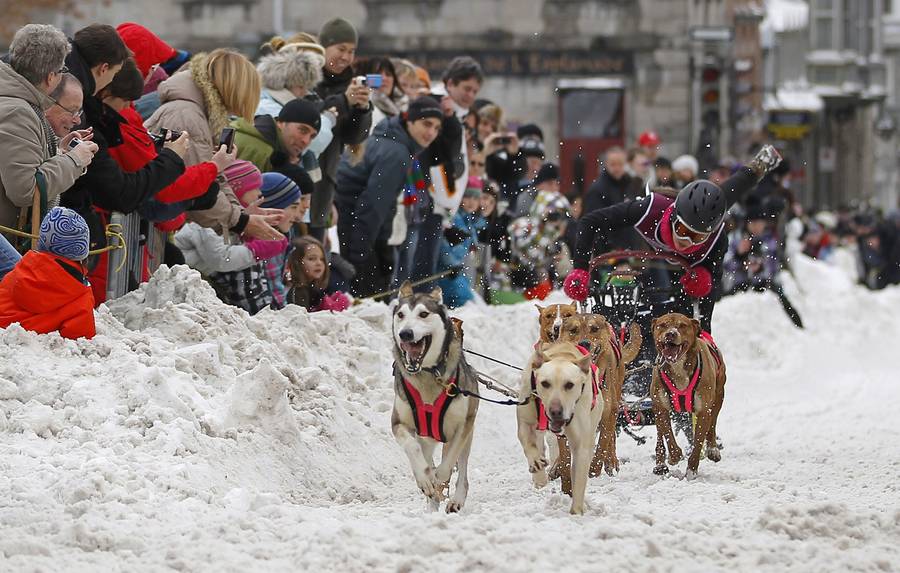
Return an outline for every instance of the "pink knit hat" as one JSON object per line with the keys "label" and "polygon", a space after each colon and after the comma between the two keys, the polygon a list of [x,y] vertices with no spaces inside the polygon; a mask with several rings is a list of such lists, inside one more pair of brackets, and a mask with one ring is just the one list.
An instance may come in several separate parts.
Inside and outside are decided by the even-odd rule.
{"label": "pink knit hat", "polygon": [[464,197],[476,197],[480,198],[484,188],[484,184],[483,179],[477,176],[469,176],[464,193]]}
{"label": "pink knit hat", "polygon": [[238,200],[241,201],[242,196],[248,192],[261,189],[263,182],[262,174],[258,168],[251,162],[244,160],[237,160],[224,170],[223,174]]}

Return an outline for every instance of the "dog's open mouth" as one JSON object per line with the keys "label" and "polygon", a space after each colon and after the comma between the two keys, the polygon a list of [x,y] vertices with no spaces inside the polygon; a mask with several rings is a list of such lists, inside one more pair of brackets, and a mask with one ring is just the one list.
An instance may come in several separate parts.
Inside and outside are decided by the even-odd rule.
{"label": "dog's open mouth", "polygon": [[555,342],[559,339],[560,331],[560,326],[554,326],[546,331],[547,337],[550,342]]}
{"label": "dog's open mouth", "polygon": [[562,432],[564,425],[564,420],[548,420],[548,428],[552,433],[558,434]]}
{"label": "dog's open mouth", "polygon": [[658,352],[666,362],[676,362],[682,354],[684,349],[685,344],[677,344],[671,341],[665,341],[663,342],[657,343],[657,348]]}
{"label": "dog's open mouth", "polygon": [[402,352],[408,372],[417,372],[421,367],[423,361],[430,347],[432,340],[432,336],[428,335],[415,342],[400,342],[400,348]]}
{"label": "dog's open mouth", "polygon": [[574,412],[568,419],[564,419],[560,418],[558,419],[548,417],[548,429],[555,434],[559,434],[563,432],[564,428],[569,424],[574,416]]}

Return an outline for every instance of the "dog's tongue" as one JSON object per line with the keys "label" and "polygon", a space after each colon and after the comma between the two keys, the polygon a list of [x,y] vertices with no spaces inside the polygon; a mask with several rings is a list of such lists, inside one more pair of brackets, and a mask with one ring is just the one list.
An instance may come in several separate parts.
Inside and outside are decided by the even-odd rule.
{"label": "dog's tongue", "polygon": [[401,342],[400,346],[402,351],[405,353],[407,360],[410,364],[416,364],[421,360],[425,347],[424,339],[417,342]]}
{"label": "dog's tongue", "polygon": [[669,361],[673,361],[677,359],[679,355],[681,347],[682,346],[678,345],[667,343],[662,345],[661,350],[664,358]]}

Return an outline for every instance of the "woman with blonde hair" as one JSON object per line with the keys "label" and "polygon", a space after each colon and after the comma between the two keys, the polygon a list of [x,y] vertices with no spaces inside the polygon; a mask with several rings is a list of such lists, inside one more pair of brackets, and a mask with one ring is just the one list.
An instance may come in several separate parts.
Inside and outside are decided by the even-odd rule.
{"label": "woman with blonde hair", "polygon": [[[227,126],[232,115],[252,121],[259,103],[261,88],[261,79],[255,67],[246,57],[235,51],[227,49],[217,49],[207,54],[196,54],[184,68],[160,84],[158,91],[161,105],[144,124],[148,131],[158,132],[162,129],[179,132],[188,131],[192,145],[183,159],[187,167],[210,160],[218,148],[222,130]],[[281,236],[267,223],[266,215],[271,220],[280,218],[275,214],[263,212],[251,215],[244,213],[230,189],[224,187],[212,209],[190,212],[190,218],[202,226],[243,233],[262,239],[272,239]]]}

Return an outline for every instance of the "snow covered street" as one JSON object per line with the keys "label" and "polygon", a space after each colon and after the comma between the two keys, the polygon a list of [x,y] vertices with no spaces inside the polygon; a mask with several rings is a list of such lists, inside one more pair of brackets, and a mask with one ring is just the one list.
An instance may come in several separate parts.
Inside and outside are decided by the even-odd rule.
{"label": "snow covered street", "polygon": [[[482,404],[476,425],[468,503],[461,514],[428,513],[404,456],[389,432],[392,394],[389,311],[385,305],[365,304],[342,314],[308,313],[298,307],[252,316],[220,303],[195,271],[162,268],[151,281],[99,314],[96,339],[73,342],[54,334],[38,336],[15,326],[0,332],[0,571],[570,571],[900,571],[900,386],[897,382],[900,289],[872,293],[850,284],[838,270],[804,259],[796,263],[800,285],[787,285],[808,329],[796,331],[771,294],[746,294],[724,300],[715,310],[714,333],[728,365],[728,384],[718,429],[725,445],[721,464],[702,460],[696,481],[653,476],[652,445],[637,446],[627,435],[619,437],[620,474],[589,481],[587,515],[574,518],[557,482],[535,492],[516,436],[514,408]],[[467,347],[523,365],[537,336],[536,312],[532,304],[467,308],[455,314],[464,320]],[[471,364],[512,385],[513,371],[472,357]]]}

